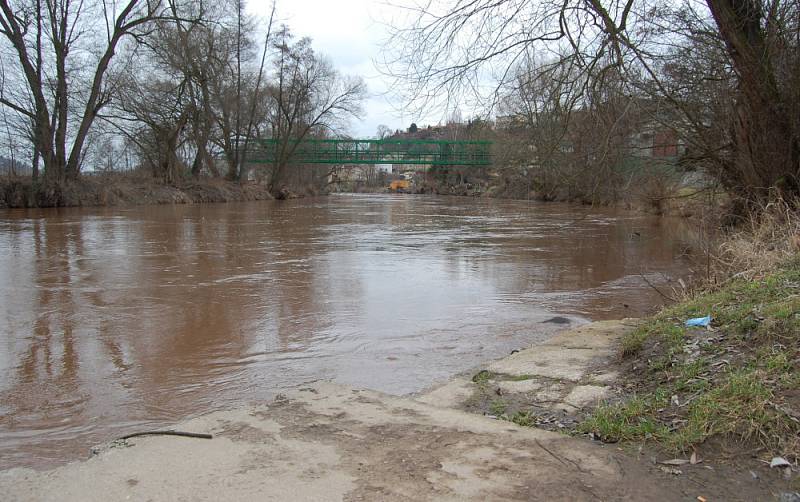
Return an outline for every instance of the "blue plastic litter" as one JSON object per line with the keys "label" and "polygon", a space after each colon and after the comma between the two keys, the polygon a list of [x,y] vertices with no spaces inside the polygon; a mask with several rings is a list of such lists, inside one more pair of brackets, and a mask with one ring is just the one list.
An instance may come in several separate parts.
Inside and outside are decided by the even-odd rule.
{"label": "blue plastic litter", "polygon": [[685,321],[685,325],[688,326],[708,327],[712,320],[712,316],[704,316],[706,317],[701,317],[689,319]]}

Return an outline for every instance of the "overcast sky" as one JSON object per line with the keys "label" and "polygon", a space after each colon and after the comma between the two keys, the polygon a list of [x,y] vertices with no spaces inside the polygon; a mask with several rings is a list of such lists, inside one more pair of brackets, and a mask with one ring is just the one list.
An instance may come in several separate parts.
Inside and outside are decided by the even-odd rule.
{"label": "overcast sky", "polygon": [[[381,76],[373,63],[379,56],[386,32],[383,22],[391,21],[393,9],[380,0],[279,0],[277,6],[278,22],[285,22],[297,37],[307,36],[312,38],[314,49],[330,58],[340,73],[363,76],[371,96],[364,104],[364,119],[351,121],[350,133],[357,137],[375,137],[378,124],[384,124],[393,129],[406,129],[410,123],[415,121],[427,124],[430,120],[419,119],[397,111],[401,103],[391,104],[387,95],[388,80]],[[271,0],[249,0],[248,11],[262,18],[268,18]]]}

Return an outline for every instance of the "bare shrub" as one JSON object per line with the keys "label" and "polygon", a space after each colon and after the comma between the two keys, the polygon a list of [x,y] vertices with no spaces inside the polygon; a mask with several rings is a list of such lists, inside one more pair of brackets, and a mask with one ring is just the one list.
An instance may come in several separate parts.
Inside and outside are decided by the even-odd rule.
{"label": "bare shrub", "polygon": [[631,205],[643,207],[647,211],[660,215],[671,212],[673,208],[672,201],[679,196],[681,185],[680,176],[672,169],[666,166],[657,165],[648,169],[644,169],[631,179],[625,195]]}
{"label": "bare shrub", "polygon": [[751,211],[748,217],[730,233],[723,237],[713,257],[716,271],[718,276],[750,279],[759,277],[800,253],[800,213],[795,209],[800,201],[788,201],[778,198],[764,206]]}

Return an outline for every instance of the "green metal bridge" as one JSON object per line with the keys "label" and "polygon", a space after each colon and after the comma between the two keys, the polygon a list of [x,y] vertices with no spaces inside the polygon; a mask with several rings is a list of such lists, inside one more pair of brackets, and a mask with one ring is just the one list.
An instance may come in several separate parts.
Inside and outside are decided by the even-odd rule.
{"label": "green metal bridge", "polygon": [[[408,140],[400,139],[370,140],[338,139],[302,139],[289,159],[292,164],[395,164],[448,166],[452,165],[469,166],[485,166],[490,164],[491,156],[491,141]],[[248,150],[248,161],[256,163],[274,163],[279,155],[280,144],[276,139],[254,140]]]}

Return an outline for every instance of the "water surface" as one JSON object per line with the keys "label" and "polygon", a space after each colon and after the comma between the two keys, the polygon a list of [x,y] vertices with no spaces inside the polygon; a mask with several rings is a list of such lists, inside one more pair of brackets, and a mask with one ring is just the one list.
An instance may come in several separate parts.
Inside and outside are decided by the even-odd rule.
{"label": "water surface", "polygon": [[460,198],[376,195],[235,204],[13,211],[0,212],[0,381],[0,468],[15,466],[42,467],[86,456],[89,446],[133,431],[166,426],[191,416],[266,400],[289,387],[322,379],[398,394],[415,392],[486,361],[541,340],[563,325],[543,322],[557,315],[575,322],[640,315],[662,301],[641,275],[657,286],[684,270],[682,228],[676,221],[588,207]]}

